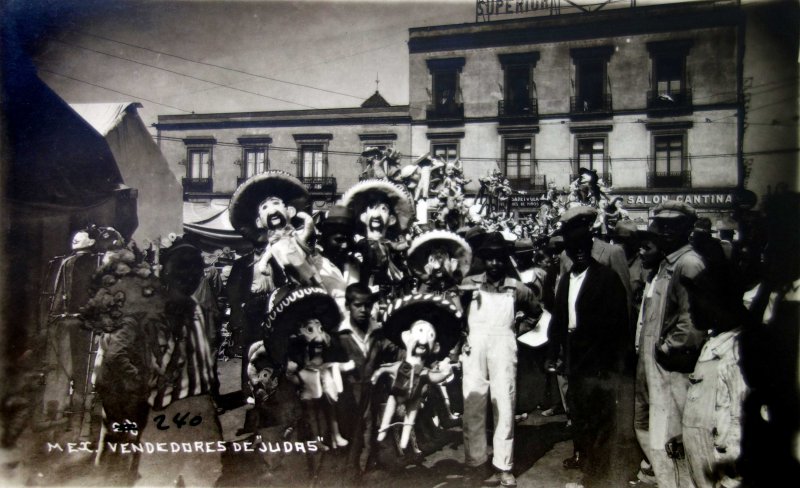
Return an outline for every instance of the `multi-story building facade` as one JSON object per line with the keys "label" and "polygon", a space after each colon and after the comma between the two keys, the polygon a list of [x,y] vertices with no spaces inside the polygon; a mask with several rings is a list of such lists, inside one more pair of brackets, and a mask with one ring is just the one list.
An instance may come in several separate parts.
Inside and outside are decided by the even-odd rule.
{"label": "multi-story building facade", "polygon": [[[157,124],[159,143],[174,171],[184,179],[184,201],[200,205],[210,201],[225,202],[242,179],[267,168],[287,170],[307,182],[319,209],[333,201],[359,178],[358,154],[367,145],[391,146],[404,155],[403,163],[428,151],[444,159],[462,159],[470,194],[478,190],[478,179],[498,168],[506,174],[514,188],[528,195],[544,192],[549,182],[566,189],[580,168],[594,169],[621,197],[632,217],[646,220],[651,207],[668,198],[688,201],[715,221],[730,213],[741,194],[743,113],[742,90],[744,16],[738,2],[693,2],[514,18],[509,16],[486,22],[413,28],[409,32],[409,106],[391,106],[376,93],[359,108],[222,114],[161,115]],[[521,215],[533,211],[534,199],[520,197],[514,206]]]}
{"label": "multi-story building facade", "polygon": [[412,153],[431,151],[462,159],[467,176],[475,180],[498,164],[516,190],[543,191],[549,181],[565,188],[581,167],[595,169],[623,200],[635,216],[646,218],[648,208],[667,198],[683,198],[707,213],[731,208],[740,175],[740,134],[741,10],[734,4],[689,3],[560,15],[550,15],[468,24],[415,28],[410,30],[409,49]]}

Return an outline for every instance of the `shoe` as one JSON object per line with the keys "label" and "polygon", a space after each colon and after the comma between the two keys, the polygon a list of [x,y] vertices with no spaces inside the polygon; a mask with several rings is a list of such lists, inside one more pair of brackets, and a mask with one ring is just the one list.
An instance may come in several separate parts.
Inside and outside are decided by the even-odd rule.
{"label": "shoe", "polygon": [[500,485],[504,487],[516,487],[517,485],[516,479],[511,471],[501,471],[499,473]]}
{"label": "shoe", "polygon": [[484,462],[483,464],[476,466],[466,466],[464,473],[464,486],[481,486],[489,471],[489,462]]}
{"label": "shoe", "polygon": [[575,452],[572,457],[565,459],[562,463],[563,469],[581,469],[584,464],[584,456],[579,452]]}
{"label": "shoe", "polygon": [[565,412],[563,406],[559,405],[557,405],[546,410],[542,411],[541,415],[547,417],[564,414]]}

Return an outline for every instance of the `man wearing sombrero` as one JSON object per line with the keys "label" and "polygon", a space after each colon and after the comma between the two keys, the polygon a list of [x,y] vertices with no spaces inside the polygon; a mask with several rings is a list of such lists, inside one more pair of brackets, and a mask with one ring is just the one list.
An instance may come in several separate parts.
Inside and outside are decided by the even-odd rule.
{"label": "man wearing sombrero", "polygon": [[521,312],[529,317],[536,317],[540,312],[540,307],[532,291],[518,280],[508,277],[511,250],[500,233],[487,234],[475,253],[484,260],[485,273],[466,277],[461,287],[473,292],[467,315],[468,335],[462,354],[464,409],[463,427],[467,472],[469,478],[483,478],[483,468],[487,467],[486,408],[489,395],[495,412],[492,463],[493,471],[489,483],[499,483],[503,486],[516,486],[516,480],[511,471],[513,463],[514,416],[516,396],[516,368],[517,364],[516,313]]}
{"label": "man wearing sombrero", "polygon": [[[318,275],[306,259],[307,253],[305,244],[313,231],[313,220],[302,211],[308,200],[308,191],[298,179],[288,173],[273,170],[253,176],[238,187],[231,199],[229,210],[229,218],[234,228],[253,244],[253,252],[245,255],[234,263],[227,285],[228,296],[231,309],[231,330],[241,331],[243,352],[247,352],[252,344],[261,338],[263,318],[269,294],[289,276],[301,282],[306,281],[316,282]],[[242,360],[242,384],[244,391],[250,393],[247,378],[247,354]],[[302,230],[298,232],[291,226],[291,219],[297,215],[303,222]]]}
{"label": "man wearing sombrero", "polygon": [[365,180],[355,185],[343,195],[341,204],[350,209],[365,238],[357,243],[355,247],[362,257],[360,272],[360,282],[372,286],[378,286],[385,292],[390,292],[401,285],[405,278],[401,265],[401,261],[397,255],[406,248],[405,242],[392,240],[397,238],[407,229],[414,217],[414,206],[412,198],[404,188],[387,180]]}

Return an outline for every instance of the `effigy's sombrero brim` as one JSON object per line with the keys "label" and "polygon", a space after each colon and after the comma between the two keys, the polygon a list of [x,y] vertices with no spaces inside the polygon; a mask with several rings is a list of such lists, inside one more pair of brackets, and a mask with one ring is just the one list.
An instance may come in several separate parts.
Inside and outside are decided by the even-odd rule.
{"label": "effigy's sombrero brim", "polygon": [[258,214],[258,205],[269,196],[275,196],[281,198],[287,206],[292,206],[301,211],[307,204],[309,197],[308,191],[303,183],[296,177],[286,172],[275,170],[271,170],[251,177],[238,187],[231,198],[229,206],[229,218],[234,229],[242,233],[242,229],[248,229],[254,227],[256,218]]}
{"label": "effigy's sombrero brim", "polygon": [[318,287],[306,287],[291,289],[284,287],[275,291],[270,301],[266,325],[267,333],[270,337],[279,336],[288,336],[296,332],[300,323],[305,320],[313,318],[318,319],[326,331],[330,332],[338,328],[342,319],[339,307],[335,300],[325,289]]}
{"label": "effigy's sombrero brim", "polygon": [[415,207],[412,196],[402,187],[385,179],[370,179],[359,182],[342,195],[341,204],[348,207],[352,212],[354,219],[358,219],[361,214],[375,198],[380,197],[388,199],[392,206],[397,217],[398,225],[401,231],[406,230],[411,223],[415,216]]}
{"label": "effigy's sombrero brim", "polygon": [[442,230],[432,230],[424,233],[413,240],[407,254],[407,261],[410,268],[420,274],[424,273],[424,268],[428,261],[428,257],[431,251],[437,248],[443,248],[447,251],[451,258],[455,258],[458,262],[462,277],[466,275],[469,270],[472,260],[472,251],[466,240],[453,232]]}
{"label": "effigy's sombrero brim", "polygon": [[463,324],[462,313],[456,304],[443,296],[431,294],[412,294],[397,299],[389,304],[384,316],[385,320],[382,328],[387,338],[402,348],[406,347],[402,340],[402,332],[411,328],[412,324],[419,320],[424,320],[430,323],[435,329],[440,348],[436,356],[437,360],[446,357],[459,340]]}

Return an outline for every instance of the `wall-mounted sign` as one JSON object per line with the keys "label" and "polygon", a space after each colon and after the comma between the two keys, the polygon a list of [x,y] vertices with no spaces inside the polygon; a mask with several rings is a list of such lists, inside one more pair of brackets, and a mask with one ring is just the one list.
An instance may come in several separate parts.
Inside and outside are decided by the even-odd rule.
{"label": "wall-mounted sign", "polygon": [[523,194],[519,194],[510,196],[512,208],[540,208],[540,203],[539,196]]}
{"label": "wall-mounted sign", "polygon": [[542,11],[547,11],[549,14],[552,8],[558,8],[560,3],[559,0],[476,0],[476,17],[483,18],[498,15],[523,14]]}
{"label": "wall-mounted sign", "polygon": [[623,207],[630,209],[648,209],[658,205],[668,200],[675,200],[687,203],[697,209],[713,208],[718,209],[733,208],[736,201],[734,194],[735,190],[731,189],[729,190],[711,191],[693,192],[684,190],[668,191],[658,193],[648,192],[634,192],[636,191],[614,193],[614,196],[621,196],[623,199]]}

